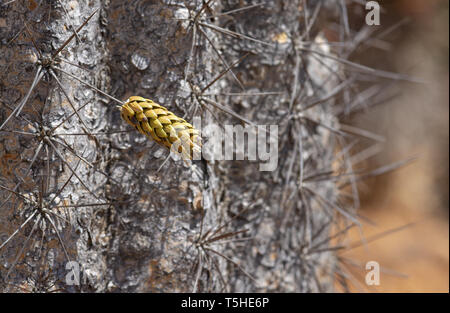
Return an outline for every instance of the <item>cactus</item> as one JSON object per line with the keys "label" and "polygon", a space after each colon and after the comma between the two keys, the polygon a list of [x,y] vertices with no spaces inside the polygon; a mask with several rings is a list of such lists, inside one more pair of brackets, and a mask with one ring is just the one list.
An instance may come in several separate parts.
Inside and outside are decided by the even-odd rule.
{"label": "cactus", "polygon": [[[340,264],[330,240],[358,223],[354,202],[343,200],[338,182],[356,187],[348,156],[355,131],[340,126],[337,114],[354,110],[338,99],[341,94],[354,99],[352,85],[358,74],[375,72],[344,59],[336,52],[332,52],[321,30],[326,16],[346,13],[335,1],[270,0],[256,4],[252,1],[138,1],[62,0],[34,2],[10,2],[0,7],[0,21],[6,21],[6,27],[0,27],[2,61],[0,65],[0,173],[0,290],[5,291],[35,290],[64,291],[233,292],[316,292],[333,290]],[[258,162],[212,160],[203,168],[195,164],[188,168],[173,160],[163,161],[168,152],[157,144],[170,148],[177,139],[185,140],[194,149],[198,134],[188,121],[200,115],[204,124],[278,125],[279,164],[274,172],[259,172]],[[79,284],[67,285],[66,276],[76,272],[68,263],[77,265],[81,273]],[[117,107],[119,102],[123,119],[156,142],[148,141],[121,121]],[[345,73],[346,66],[360,71]],[[155,101],[133,96],[144,95]]]}

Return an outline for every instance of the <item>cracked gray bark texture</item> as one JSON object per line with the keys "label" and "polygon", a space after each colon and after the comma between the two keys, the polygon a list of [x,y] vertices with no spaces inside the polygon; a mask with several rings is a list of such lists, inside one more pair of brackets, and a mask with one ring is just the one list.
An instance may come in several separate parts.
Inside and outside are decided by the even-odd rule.
{"label": "cracked gray bark texture", "polygon": [[[265,96],[217,96],[213,99],[259,125],[279,125],[279,161],[275,172],[261,172],[256,161],[208,161],[208,175],[199,161],[190,168],[170,159],[157,172],[168,152],[137,132],[111,133],[131,129],[120,117],[116,103],[59,70],[54,70],[63,88],[77,108],[88,103],[79,113],[93,136],[85,136],[82,123],[76,115],[56,131],[54,139],[67,142],[56,147],[65,161],[61,160],[54,148],[45,144],[27,173],[39,143],[38,137],[11,132],[0,132],[1,185],[12,190],[20,182],[17,192],[30,198],[50,200],[63,185],[63,190],[47,208],[56,212],[59,217],[52,215],[56,228],[46,218],[33,229],[34,219],[0,251],[0,287],[2,291],[38,290],[140,292],[232,291],[239,292],[311,292],[332,290],[335,255],[326,249],[310,250],[327,239],[336,214],[332,209],[326,210],[314,201],[313,194],[302,189],[299,183],[302,177],[331,169],[334,158],[334,137],[326,130],[305,121],[304,117],[320,121],[328,125],[337,125],[331,99],[300,113],[306,99],[319,99],[335,87],[337,81],[324,67],[338,69],[334,62],[299,52],[300,40],[323,41],[318,26],[304,25],[305,2],[311,11],[320,1],[263,1],[263,5],[219,18],[204,20],[208,16],[257,3],[250,1],[212,1],[199,20],[268,42],[270,46],[247,39],[228,36],[206,26],[202,29],[229,64],[250,52],[248,57],[232,69],[248,92],[276,91],[280,94]],[[199,104],[184,80],[189,57],[191,62],[187,80],[193,85],[204,87],[225,68],[205,35],[198,31],[191,57],[193,26],[183,18],[193,17],[202,7],[202,1],[131,1],[63,0],[57,1],[18,1],[0,8],[0,121],[4,121],[26,94],[36,72],[37,52],[23,27],[25,21],[41,53],[52,53],[72,34],[70,24],[78,27],[97,8],[101,9],[79,33],[80,41],[74,39],[60,55],[64,59],[88,69],[84,70],[63,61],[56,66],[123,101],[134,94],[149,98],[190,119],[195,106],[204,126],[210,123],[239,124],[239,120],[204,104]],[[53,127],[74,111],[54,77],[46,74],[33,92],[19,118],[13,118],[4,129],[31,132]],[[0,201],[5,202],[0,211],[0,238],[3,243],[33,211],[33,205],[4,189],[0,189]],[[203,250],[198,243],[200,231],[210,234],[223,224],[227,232],[248,231],[208,244],[212,250]],[[67,258],[58,238],[59,233],[70,259],[81,266],[81,286],[68,286],[65,281],[70,271],[66,269]],[[207,93],[233,93],[242,91],[229,73],[208,89]],[[338,195],[334,182],[309,183],[309,187],[333,204]],[[82,206],[74,208],[53,208],[59,205],[113,203],[105,206]],[[72,153],[68,146],[90,163],[92,167]],[[307,37],[301,37],[307,27],[311,28]],[[18,264],[10,270],[18,253]],[[304,164],[304,174],[301,170],[300,154]],[[63,135],[81,133],[77,137]]]}

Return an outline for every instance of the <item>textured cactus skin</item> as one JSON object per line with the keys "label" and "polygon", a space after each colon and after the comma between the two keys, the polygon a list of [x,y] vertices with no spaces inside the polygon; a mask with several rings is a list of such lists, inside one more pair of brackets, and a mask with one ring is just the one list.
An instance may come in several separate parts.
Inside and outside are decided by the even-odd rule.
{"label": "textured cactus skin", "polygon": [[172,113],[166,108],[149,99],[138,96],[131,96],[121,108],[121,117],[128,123],[135,128],[141,133],[154,140],[159,144],[171,149],[174,144],[179,143],[177,146],[177,152],[181,153],[185,158],[192,159],[195,152],[200,152],[200,140],[199,131],[193,127],[190,123]]}
{"label": "textured cactus skin", "polygon": [[[65,140],[81,156],[95,166],[94,170],[79,160],[66,148],[58,146],[64,159],[70,162],[80,179],[72,178],[58,198],[70,204],[91,204],[99,202],[80,184],[81,179],[103,202],[114,203],[106,208],[87,207],[67,208],[64,218],[71,222],[60,226],[59,230],[71,260],[77,261],[82,269],[82,292],[191,292],[198,274],[197,292],[300,292],[331,291],[335,260],[333,252],[326,250],[328,230],[333,221],[333,211],[324,209],[307,193],[281,201],[285,192],[288,196],[299,189],[296,183],[300,178],[299,150],[307,163],[306,174],[312,175],[330,167],[334,158],[334,138],[325,130],[307,125],[288,126],[280,138],[283,157],[275,173],[259,172],[257,162],[236,161],[208,164],[208,179],[194,166],[187,168],[169,162],[159,171],[164,161],[161,149],[149,149],[144,137],[115,135],[128,127],[121,121],[116,107],[76,80],[57,72],[63,86],[78,107],[90,103],[79,112],[93,134],[108,133],[92,140],[87,136],[64,136]],[[126,99],[132,95],[148,95],[177,112],[188,113],[197,105],[191,94],[183,92],[188,60],[192,59],[188,79],[194,85],[205,86],[225,68],[204,35],[193,40],[192,24],[177,19],[187,17],[187,6],[194,17],[202,8],[205,2],[196,0],[146,1],[61,0],[57,2],[44,1],[34,10],[24,7],[24,1],[14,1],[0,12],[0,38],[13,39],[27,21],[38,47],[45,52],[52,52],[71,36],[61,2],[69,12],[70,22],[77,28],[97,7],[101,9],[79,34],[80,42],[73,41],[63,52],[63,57],[91,70],[87,71],[64,63],[60,67],[117,98]],[[288,108],[293,89],[314,97],[310,101],[325,95],[337,85],[329,75],[330,60],[317,61],[305,53],[297,63],[291,44],[272,38],[282,38],[284,33],[296,37],[305,30],[302,0],[272,0],[233,17],[233,28],[247,35],[275,44],[270,49],[253,41],[228,36],[210,29],[204,30],[229,63],[248,51],[255,52],[233,70],[249,92],[278,91],[280,96],[220,97],[214,99],[258,124],[276,123]],[[5,291],[22,286],[34,277],[49,276],[49,282],[70,292],[79,292],[78,288],[65,284],[67,258],[56,237],[48,227],[43,237],[40,231],[32,236],[34,250],[27,247],[7,280],[10,285],[0,284],[0,290]],[[23,59],[34,49],[31,40],[22,35],[8,45],[0,45],[0,53],[8,62],[0,62],[0,100],[9,100],[0,106],[0,123],[26,94],[33,80],[34,63],[24,63]],[[53,79],[49,77],[37,86],[21,115],[50,129],[73,112]],[[0,184],[13,187],[32,160],[37,142],[6,132],[0,135]],[[40,177],[47,172],[46,160],[50,159],[51,185],[44,197],[49,201],[73,174],[50,148],[50,158],[41,153],[27,178],[28,185],[17,189],[22,194],[40,190]],[[216,251],[234,260],[255,279],[251,280],[232,263],[216,254],[199,262],[199,249],[196,240],[226,224],[228,232],[238,232],[246,228],[253,239],[215,245]],[[144,104],[156,109],[157,104],[141,97],[134,101],[128,103],[137,103],[128,118],[131,125],[166,148],[171,142],[143,130],[150,125]],[[0,276],[4,278],[30,232],[29,228],[0,252]],[[0,238],[2,242],[22,224],[23,218],[11,222],[17,203],[12,203],[0,211]],[[308,116],[327,125],[336,125],[332,99],[307,111]],[[252,1],[210,1],[212,13],[221,13],[252,4]],[[330,181],[314,183],[311,188],[333,202],[337,196],[336,184]],[[208,93],[233,93],[235,80],[227,74]],[[58,135],[83,133],[82,124],[74,117]],[[212,124],[214,109],[202,111],[202,125]],[[7,129],[23,131],[27,125],[25,120],[19,119]],[[306,247],[325,242],[323,251],[309,253]],[[232,116],[218,115],[219,124],[231,123]],[[96,171],[103,168],[114,180],[109,181]],[[193,141],[186,121],[176,118]],[[209,13],[205,9],[198,19],[207,22]],[[304,101],[296,101],[291,109],[300,110]],[[299,68],[297,82],[293,70],[297,64],[305,64]],[[0,190],[0,200],[10,195],[8,191]],[[159,105],[160,111],[169,116],[169,111]],[[296,148],[301,134],[302,150]],[[204,219],[199,218],[199,211],[206,212]],[[307,1],[309,7],[321,2]],[[306,68],[312,75],[305,80]],[[33,110],[45,108],[42,114]],[[317,34],[310,32],[311,41]],[[302,126],[302,132],[292,131]]]}

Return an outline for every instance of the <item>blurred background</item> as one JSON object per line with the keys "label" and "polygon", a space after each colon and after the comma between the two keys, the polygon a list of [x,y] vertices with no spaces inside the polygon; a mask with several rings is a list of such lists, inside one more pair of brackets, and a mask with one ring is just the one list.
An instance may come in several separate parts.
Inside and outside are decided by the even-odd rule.
{"label": "blurred background", "polygon": [[[362,265],[371,260],[377,261],[385,271],[381,273],[380,285],[365,291],[394,292],[449,292],[449,91],[449,44],[449,2],[445,0],[395,0],[391,1],[378,1],[383,9],[378,33],[392,29],[383,37],[384,47],[356,50],[351,59],[375,68],[411,75],[424,80],[425,84],[401,83],[395,85],[397,92],[392,99],[374,107],[369,111],[350,117],[348,122],[387,137],[380,154],[369,159],[365,165],[374,168],[416,156],[416,160],[395,171],[363,182],[361,186],[361,214],[373,221],[375,225],[364,224],[363,231],[365,238],[411,223],[406,229],[387,235],[364,246],[341,253],[342,257],[349,258]],[[349,10],[350,22],[362,23],[359,13]],[[357,229],[350,236],[356,243],[362,239]],[[363,291],[357,284],[352,286],[354,291]],[[359,268],[359,275],[364,279]]]}

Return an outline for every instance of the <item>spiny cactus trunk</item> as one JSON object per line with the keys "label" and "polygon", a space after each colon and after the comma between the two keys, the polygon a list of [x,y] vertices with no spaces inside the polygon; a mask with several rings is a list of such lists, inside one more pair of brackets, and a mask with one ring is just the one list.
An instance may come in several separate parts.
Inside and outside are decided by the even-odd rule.
{"label": "spiny cactus trunk", "polygon": [[[44,74],[32,92],[19,117],[11,119],[0,134],[0,195],[0,243],[4,242],[34,213],[33,217],[0,251],[1,291],[30,290],[174,292],[179,291],[311,292],[332,290],[335,256],[328,249],[329,228],[336,220],[337,187],[333,181],[307,180],[317,174],[332,170],[335,152],[334,137],[321,124],[337,128],[332,99],[314,103],[336,87],[339,69],[335,61],[303,52],[302,41],[324,43],[322,38],[311,17],[322,1],[274,0],[223,16],[218,14],[253,5],[252,1],[177,1],[62,0],[49,2],[19,1],[0,7],[0,55],[0,120],[2,124],[27,94],[39,67],[37,59],[41,57],[33,46],[33,40],[42,55],[53,54],[96,8],[101,8],[60,54],[64,60],[43,65]],[[267,138],[277,139],[278,156],[273,171],[261,171],[261,161],[235,160],[208,160],[187,165],[170,159],[164,163],[168,151],[129,127],[121,118],[117,102],[85,85],[78,78],[122,101],[133,95],[149,98],[192,123],[193,116],[200,117],[202,128],[213,123],[223,126],[251,122],[257,125],[273,125]],[[68,259],[80,265],[81,286],[67,286],[66,278],[75,272],[66,268]],[[247,54],[245,58],[210,87],[199,94],[218,74]],[[81,109],[53,133],[47,133],[66,117],[85,104]],[[211,136],[208,143],[221,142],[221,137]],[[326,53],[327,46],[322,44],[317,49]]]}

